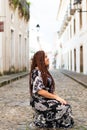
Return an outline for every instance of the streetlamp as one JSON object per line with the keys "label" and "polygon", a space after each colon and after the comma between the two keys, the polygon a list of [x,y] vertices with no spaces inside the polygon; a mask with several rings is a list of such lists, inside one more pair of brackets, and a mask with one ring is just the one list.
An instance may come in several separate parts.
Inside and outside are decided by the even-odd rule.
{"label": "streetlamp", "polygon": [[40,29],[40,25],[38,24],[36,26],[38,32]]}
{"label": "streetlamp", "polygon": [[41,49],[40,39],[39,35],[40,25],[38,24],[36,25],[37,33],[37,42],[40,48],[41,51]]}
{"label": "streetlamp", "polygon": [[87,12],[87,11],[82,10],[81,6],[82,0],[74,0],[73,6],[74,4],[74,9],[78,11],[79,12]]}

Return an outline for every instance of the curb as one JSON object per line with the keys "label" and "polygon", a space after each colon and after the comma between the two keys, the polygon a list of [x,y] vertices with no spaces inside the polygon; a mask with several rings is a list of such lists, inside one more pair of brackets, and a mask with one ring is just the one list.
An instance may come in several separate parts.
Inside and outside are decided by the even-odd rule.
{"label": "curb", "polygon": [[24,73],[22,73],[17,75],[12,76],[11,74],[12,77],[7,78],[9,79],[5,79],[2,81],[0,81],[0,87],[1,87],[14,81],[24,77],[30,74],[29,73],[28,71],[27,73],[22,74]]}
{"label": "curb", "polygon": [[72,79],[82,85],[87,88],[87,84],[80,80],[64,72],[60,71],[62,73],[68,77]]}

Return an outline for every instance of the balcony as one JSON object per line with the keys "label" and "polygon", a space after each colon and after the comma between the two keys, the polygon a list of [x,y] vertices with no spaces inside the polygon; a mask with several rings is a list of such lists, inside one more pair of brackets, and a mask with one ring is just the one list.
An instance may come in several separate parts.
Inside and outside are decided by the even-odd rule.
{"label": "balcony", "polygon": [[69,22],[71,20],[70,9],[68,9],[67,14],[67,21]]}
{"label": "balcony", "polygon": [[81,4],[82,2],[82,0],[74,0],[74,4]]}
{"label": "balcony", "polygon": [[9,3],[10,7],[14,9],[14,11],[17,7],[19,3],[19,0],[9,0]]}
{"label": "balcony", "polygon": [[25,1],[27,0],[9,0],[9,4],[11,8],[12,7],[15,11],[16,8],[18,8],[18,13],[20,18],[23,17],[25,17],[23,18],[27,21],[25,22],[28,22],[30,18],[30,13],[29,9],[30,5],[30,1],[29,3],[27,2]]}
{"label": "balcony", "polygon": [[69,8],[70,4],[69,3],[69,6],[68,6],[64,16],[64,19],[63,19],[61,27],[58,35],[61,36],[64,32],[66,29],[68,25],[70,20],[71,20],[70,7]]}
{"label": "balcony", "polygon": [[74,15],[74,14],[76,10],[74,9],[70,9],[70,15]]}
{"label": "balcony", "polygon": [[20,15],[25,17],[23,18],[27,21],[28,21],[30,17],[29,6],[30,8],[30,3],[27,3],[27,2],[23,0],[19,0],[19,8],[18,6],[19,11],[19,15],[22,14]]}
{"label": "balcony", "polygon": [[71,20],[71,16],[68,16],[67,19],[67,21],[70,21]]}

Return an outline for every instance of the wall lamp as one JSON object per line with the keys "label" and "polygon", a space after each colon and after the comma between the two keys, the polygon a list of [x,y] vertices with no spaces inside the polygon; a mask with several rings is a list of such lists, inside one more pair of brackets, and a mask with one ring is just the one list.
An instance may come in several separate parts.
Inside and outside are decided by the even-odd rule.
{"label": "wall lamp", "polygon": [[87,11],[83,10],[82,10],[81,6],[82,0],[74,0],[73,6],[74,4],[74,9],[78,11],[79,12],[87,12]]}

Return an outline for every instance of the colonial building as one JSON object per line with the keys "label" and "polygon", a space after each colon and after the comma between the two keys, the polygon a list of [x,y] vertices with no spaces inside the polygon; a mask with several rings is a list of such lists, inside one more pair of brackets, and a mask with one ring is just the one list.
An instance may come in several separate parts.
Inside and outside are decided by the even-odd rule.
{"label": "colonial building", "polygon": [[[83,72],[81,73],[87,74],[87,0],[70,0],[64,1],[66,0],[60,0],[60,4],[58,10],[57,19],[60,26],[59,25],[58,36],[58,43],[57,47],[58,51],[57,62],[57,68],[63,68],[69,70],[79,72]],[[78,6],[79,5],[81,6]]]}
{"label": "colonial building", "polygon": [[29,40],[29,30],[28,32],[29,24],[29,16],[30,18],[29,9],[29,3],[26,2],[26,0],[0,0],[0,73],[2,74],[14,72],[18,72],[26,70],[28,70],[29,66],[29,46],[28,48]]}

